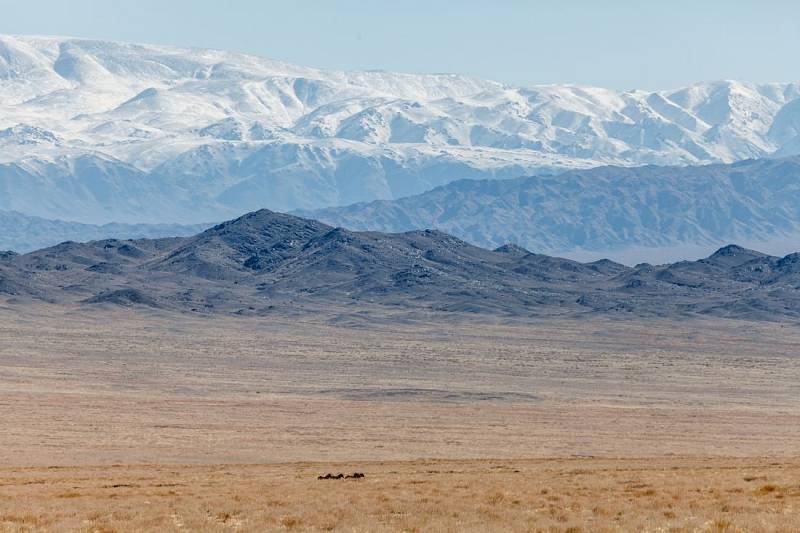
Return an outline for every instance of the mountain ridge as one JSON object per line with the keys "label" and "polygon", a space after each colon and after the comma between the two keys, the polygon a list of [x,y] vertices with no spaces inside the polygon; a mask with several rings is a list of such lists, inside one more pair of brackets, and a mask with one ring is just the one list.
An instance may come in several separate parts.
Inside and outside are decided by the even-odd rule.
{"label": "mountain ridge", "polygon": [[545,253],[563,253],[578,250],[609,252],[627,247],[660,248],[687,245],[711,245],[735,241],[759,242],[788,236],[797,238],[800,225],[800,156],[779,159],[742,161],[729,165],[718,164],[700,167],[605,167],[569,172],[550,177],[537,176],[503,180],[459,180],[424,193],[392,201],[378,201],[296,213],[355,230],[394,232],[422,228],[437,228],[489,249],[509,242]]}
{"label": "mountain ridge", "polygon": [[97,224],[112,222],[150,222],[193,223],[230,218],[235,214],[265,206],[278,210],[310,209],[418,194],[460,178],[508,178],[604,165],[696,164],[800,153],[798,83],[755,84],[730,81],[704,83],[667,91],[617,91],[583,86],[513,86],[456,75],[417,75],[381,71],[345,72],[308,68],[250,55],[200,49],[52,37],[0,36],[0,208],[37,216]]}
{"label": "mountain ridge", "polygon": [[192,235],[212,225],[210,224],[185,225],[173,224],[130,224],[110,223],[102,225],[95,225],[30,216],[17,212],[0,210],[0,250],[12,250],[19,253],[24,253],[51,246],[66,241],[88,241],[114,237],[122,239],[149,238]]}
{"label": "mountain ridge", "polygon": [[259,210],[213,227],[191,237],[127,240],[112,239],[85,243],[68,242],[26,254],[0,254],[0,296],[8,306],[37,302],[76,306],[107,305],[190,313],[259,315],[313,313],[344,316],[374,312],[472,314],[513,317],[606,315],[669,318],[705,315],[753,319],[794,320],[800,316],[800,253],[776,257],[730,245],[704,259],[655,266],[647,264],[630,267],[607,260],[586,263],[534,253],[512,244],[494,250],[482,249],[438,230],[418,230],[402,233],[356,232],[291,215]]}

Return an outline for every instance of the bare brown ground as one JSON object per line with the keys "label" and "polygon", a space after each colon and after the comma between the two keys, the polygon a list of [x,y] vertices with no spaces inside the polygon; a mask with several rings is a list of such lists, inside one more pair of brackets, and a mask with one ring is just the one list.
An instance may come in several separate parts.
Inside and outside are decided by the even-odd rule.
{"label": "bare brown ground", "polygon": [[[401,321],[388,317],[337,325],[323,319],[206,318],[99,310],[0,305],[0,530],[274,530],[278,529],[411,530],[509,530],[800,531],[800,378],[800,327],[793,325],[711,320],[665,321],[544,321],[503,324],[476,318],[450,323],[423,319]],[[319,473],[358,470],[368,475],[359,481],[316,481]]]}

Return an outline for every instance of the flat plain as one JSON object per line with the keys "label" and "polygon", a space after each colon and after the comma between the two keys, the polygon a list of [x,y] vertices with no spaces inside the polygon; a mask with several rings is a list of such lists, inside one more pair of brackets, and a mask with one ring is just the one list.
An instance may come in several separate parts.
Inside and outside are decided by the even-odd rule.
{"label": "flat plain", "polygon": [[[695,318],[684,320],[502,320],[485,316],[390,316],[207,317],[126,309],[4,304],[0,308],[0,530],[306,530],[686,530],[797,530],[800,499],[800,328],[795,324]],[[318,474],[364,472],[360,480],[317,480]]]}

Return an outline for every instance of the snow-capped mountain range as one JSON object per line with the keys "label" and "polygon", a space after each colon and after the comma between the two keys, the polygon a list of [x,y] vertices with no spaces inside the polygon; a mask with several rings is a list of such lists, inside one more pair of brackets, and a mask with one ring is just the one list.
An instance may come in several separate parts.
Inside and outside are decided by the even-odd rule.
{"label": "snow-capped mountain range", "polygon": [[382,72],[337,72],[301,67],[260,57],[219,51],[51,37],[0,36],[0,209],[87,223],[140,222],[196,223],[217,220],[262,207],[279,210],[310,209],[413,195],[462,178],[506,178],[607,165],[716,163],[800,153],[800,83],[757,84],[722,81],[663,91],[621,91],[577,86],[516,87],[455,75],[419,75]]}

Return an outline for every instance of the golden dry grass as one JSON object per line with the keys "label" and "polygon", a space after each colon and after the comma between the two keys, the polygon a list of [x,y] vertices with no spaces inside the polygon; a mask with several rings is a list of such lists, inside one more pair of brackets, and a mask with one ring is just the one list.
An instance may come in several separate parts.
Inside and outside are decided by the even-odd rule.
{"label": "golden dry grass", "polygon": [[[369,323],[303,319],[204,318],[111,310],[91,311],[43,306],[0,306],[0,531],[326,530],[553,531],[800,531],[800,393],[800,328],[792,325],[727,321],[550,321],[489,323],[484,316],[455,322],[374,320]],[[365,471],[364,480],[317,481],[319,473]]]}
{"label": "golden dry grass", "polygon": [[[0,470],[0,530],[10,532],[39,530],[102,531],[379,531],[673,531],[677,532],[796,531],[800,528],[800,460],[710,459],[583,459],[434,461],[220,466],[135,466]],[[363,470],[367,477],[359,480],[316,480],[318,473]]]}

